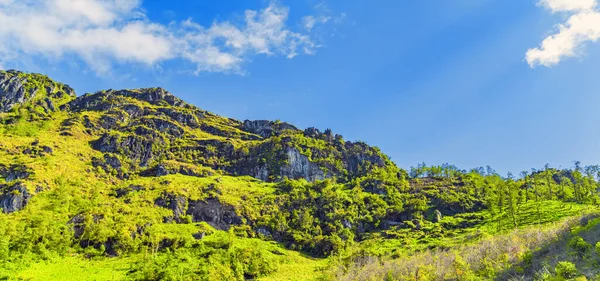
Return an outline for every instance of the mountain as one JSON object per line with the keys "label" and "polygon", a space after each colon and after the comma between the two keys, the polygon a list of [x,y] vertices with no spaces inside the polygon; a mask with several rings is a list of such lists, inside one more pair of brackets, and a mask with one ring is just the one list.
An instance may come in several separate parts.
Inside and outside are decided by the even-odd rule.
{"label": "mountain", "polygon": [[[72,88],[42,75],[10,70],[0,72],[0,260],[0,279],[67,280],[237,280],[260,278],[264,280],[330,279],[348,274],[358,258],[373,257],[399,258],[407,254],[436,249],[448,249],[479,240],[482,232],[492,235],[523,226],[548,223],[579,214],[598,202],[597,167],[576,167],[571,170],[546,168],[518,179],[504,178],[492,171],[480,169],[464,171],[450,165],[430,166],[421,165],[408,171],[399,168],[377,148],[362,142],[350,142],[330,130],[302,129],[282,121],[252,120],[241,121],[220,116],[187,103],[162,88],[108,90],[77,96]],[[77,264],[80,271],[65,269],[68,264]]]}

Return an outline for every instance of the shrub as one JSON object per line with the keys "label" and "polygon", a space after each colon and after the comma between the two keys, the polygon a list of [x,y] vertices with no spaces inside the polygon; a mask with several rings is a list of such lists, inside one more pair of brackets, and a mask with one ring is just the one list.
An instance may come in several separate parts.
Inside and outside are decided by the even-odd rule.
{"label": "shrub", "polygon": [[533,265],[533,255],[531,251],[529,250],[528,250],[523,254],[522,259],[522,261],[524,269],[531,269]]}
{"label": "shrub", "polygon": [[597,252],[600,256],[600,242],[597,242],[595,246],[596,253]]}
{"label": "shrub", "polygon": [[180,217],[180,222],[184,224],[189,224],[193,222],[193,219],[191,215],[185,215]]}
{"label": "shrub", "polygon": [[562,261],[557,264],[555,268],[555,273],[556,271],[557,276],[568,279],[576,277],[578,274],[577,268],[576,268],[575,264],[572,263],[567,261]]}
{"label": "shrub", "polygon": [[588,243],[581,237],[579,236],[575,236],[577,237],[574,237],[569,241],[568,246],[575,250],[579,257],[583,257],[587,255],[590,251],[592,246]]}

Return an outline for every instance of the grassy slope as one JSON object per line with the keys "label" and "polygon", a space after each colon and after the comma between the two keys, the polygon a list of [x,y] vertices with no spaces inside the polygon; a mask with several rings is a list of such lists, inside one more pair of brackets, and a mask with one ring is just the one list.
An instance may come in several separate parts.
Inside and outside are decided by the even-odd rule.
{"label": "grassy slope", "polygon": [[[386,280],[417,280],[421,281],[440,280],[598,280],[600,271],[598,264],[600,260],[599,252],[591,247],[583,259],[569,244],[573,237],[582,236],[591,246],[600,241],[600,222],[598,210],[590,210],[585,215],[571,217],[542,225],[531,225],[479,239],[475,241],[443,250],[429,250],[409,255],[404,255],[394,259],[385,258],[379,259],[368,258],[359,260],[348,267],[332,267],[327,275],[332,279],[349,281]],[[563,278],[556,273],[555,268],[561,260],[576,263],[578,279]]]}
{"label": "grassy slope", "polygon": [[[6,280],[37,280],[60,281],[127,280],[127,273],[133,262],[144,259],[143,255],[139,255],[111,258],[99,258],[89,259],[82,255],[74,255],[63,257],[53,257],[48,260],[23,262],[16,264],[5,264],[4,268],[0,267],[0,276],[12,276]],[[255,239],[242,239],[238,243],[259,243],[277,253],[272,255],[280,261],[276,271],[270,275],[256,279],[264,281],[284,281],[317,280],[321,275],[321,271],[328,265],[327,260],[311,258],[300,253],[287,250],[276,244]]]}
{"label": "grassy slope", "polygon": [[[421,230],[417,231],[413,229],[403,229],[395,231],[387,231],[371,235],[371,239],[361,242],[362,246],[370,255],[379,256],[407,254],[432,248],[440,248],[445,249],[462,245],[493,235],[505,233],[514,229],[513,221],[506,215],[493,217],[486,211],[462,214],[454,217],[443,217],[440,224],[424,221]],[[590,211],[590,206],[574,203],[567,203],[556,201],[544,201],[539,204],[539,218],[537,214],[538,206],[534,203],[527,203],[523,204],[517,218],[518,227],[525,227],[533,225],[550,223],[558,221],[566,217],[581,215]],[[460,227],[461,224],[469,225],[466,227]],[[442,224],[448,226],[443,228]]]}
{"label": "grassy slope", "polygon": [[[156,222],[152,230],[159,235],[157,239],[164,237],[183,235],[190,236],[198,231],[198,226],[191,224],[162,224],[162,217],[170,214],[169,210],[154,206],[153,200],[163,191],[185,195],[192,199],[201,199],[207,196],[201,188],[215,183],[222,195],[220,199],[239,208],[253,202],[258,197],[274,193],[273,184],[265,183],[250,177],[234,177],[217,175],[205,178],[200,178],[181,175],[169,175],[158,178],[152,177],[139,177],[132,180],[120,182],[108,177],[99,169],[92,169],[91,157],[102,157],[102,153],[92,149],[89,143],[95,138],[83,133],[84,127],[73,127],[70,132],[75,136],[60,136],[59,131],[62,123],[68,116],[64,113],[60,112],[53,115],[51,120],[33,123],[24,121],[11,125],[0,126],[0,133],[3,137],[0,152],[0,158],[4,164],[19,163],[31,168],[34,173],[27,181],[30,192],[35,193],[35,185],[43,185],[48,192],[41,192],[32,198],[26,209],[6,216],[9,221],[22,221],[34,219],[46,219],[66,225],[71,214],[86,210],[92,210],[96,213],[119,211],[112,214],[112,221],[115,225],[126,220],[131,224],[138,220],[144,222],[149,220]],[[0,264],[0,277],[10,277],[9,280],[123,280],[132,262],[142,259],[143,255],[124,256],[116,258],[98,258],[88,259],[82,254],[72,253],[62,256],[50,253],[44,260],[29,260],[25,256],[17,262]],[[239,238],[236,242],[241,245],[256,243],[272,252],[270,258],[277,258],[279,265],[276,272],[263,280],[314,280],[318,275],[317,270],[325,266],[325,260],[311,258],[297,252],[290,251],[275,243],[252,238]],[[54,153],[41,157],[33,157],[20,153],[37,139],[40,145],[53,147]],[[131,194],[122,198],[110,196],[117,187],[124,187],[132,184],[136,184],[151,188],[141,194]],[[130,204],[125,204],[123,200],[129,200]],[[208,235],[205,239],[210,240],[212,235]]]}
{"label": "grassy slope", "polygon": [[[55,257],[47,261],[33,261],[29,264],[23,264],[18,267],[10,269],[18,272],[17,279],[26,280],[123,280],[131,262],[144,258],[139,255],[115,258],[97,258],[90,260],[80,255],[64,257]],[[374,240],[362,244],[361,248],[374,252],[391,247],[404,250],[399,260],[405,259],[406,255],[415,253],[407,249],[424,249],[428,247],[439,247],[442,243],[449,249],[457,249],[499,237],[514,235],[515,230],[489,231],[492,233],[485,233],[486,229],[495,229],[496,225],[492,222],[487,222],[472,228],[461,230],[439,239],[429,239],[415,242],[415,248],[406,245],[407,238],[396,239]],[[276,243],[248,238],[237,238],[237,243],[243,244],[250,243],[257,243],[264,247],[267,247],[280,262],[277,271],[270,275],[257,280],[316,280],[323,276],[322,270],[327,270],[332,261],[328,259],[315,259],[293,251],[286,250]],[[530,215],[524,211],[518,220],[524,223],[517,237],[532,230],[551,230],[562,225],[554,223],[569,216],[576,216],[580,214],[598,212],[594,210],[585,210],[582,206],[555,204],[548,202],[543,209],[545,215],[541,218],[546,222],[539,226],[533,226],[525,222],[530,222]],[[547,255],[551,260],[550,265],[556,264],[558,260],[552,255]],[[326,274],[326,278],[336,279],[335,274]],[[503,265],[500,269],[509,270],[508,265]],[[520,256],[527,249],[520,249]],[[73,270],[66,270],[71,265],[73,265]],[[569,253],[565,249],[562,253]]]}
{"label": "grassy slope", "polygon": [[[163,224],[161,219],[172,211],[154,206],[153,201],[163,191],[181,194],[193,199],[202,199],[208,195],[200,188],[214,183],[223,195],[220,199],[239,208],[252,206],[257,198],[273,194],[275,186],[247,177],[214,176],[203,178],[175,175],[153,178],[140,177],[126,181],[118,181],[97,169],[92,168],[91,157],[102,157],[102,153],[91,149],[89,142],[97,138],[84,133],[84,128],[77,125],[70,130],[72,136],[63,136],[59,134],[61,123],[68,118],[66,113],[58,112],[53,115],[51,120],[33,123],[21,121],[13,125],[0,126],[1,143],[0,156],[3,164],[22,163],[35,172],[27,181],[31,192],[35,193],[36,185],[41,185],[46,191],[35,195],[26,209],[6,216],[8,221],[31,221],[35,223],[56,222],[65,226],[73,214],[85,211],[97,213],[106,213],[108,226],[130,225],[135,226],[137,221],[143,222],[152,221],[156,223],[153,230],[157,238],[177,236],[190,236],[204,226],[192,224]],[[466,214],[459,217],[445,217],[438,225],[424,221],[421,230],[407,229],[388,231],[372,235],[370,239],[360,243],[359,248],[370,254],[380,256],[391,255],[399,257],[429,248],[452,248],[486,239],[493,235],[503,235],[512,230],[511,221],[508,217],[493,218],[486,211],[470,215]],[[29,259],[25,255],[16,263],[0,263],[0,277],[5,276],[12,280],[124,280],[132,262],[149,258],[141,254],[113,258],[99,257],[88,259],[84,254],[69,250],[64,256],[50,253],[42,259]],[[278,261],[277,271],[260,280],[315,280],[322,274],[320,270],[327,267],[336,257],[329,259],[314,259],[297,252],[287,250],[277,244],[252,238],[239,238],[235,240],[239,246],[255,245],[268,251],[267,257]],[[579,215],[587,211],[591,206],[551,201],[538,205],[529,203],[522,206],[517,218],[519,227],[555,222],[565,217]],[[21,153],[36,140],[40,140],[40,145],[48,145],[54,149],[55,153],[42,157],[33,157]],[[151,188],[147,192],[130,194],[123,198],[111,196],[115,188],[138,184]],[[463,221],[470,226],[453,229],[441,229],[441,225],[460,225]],[[208,241],[224,232],[216,231],[204,239]],[[580,267],[586,268],[584,262],[577,262]],[[130,228],[121,231],[130,232]]]}

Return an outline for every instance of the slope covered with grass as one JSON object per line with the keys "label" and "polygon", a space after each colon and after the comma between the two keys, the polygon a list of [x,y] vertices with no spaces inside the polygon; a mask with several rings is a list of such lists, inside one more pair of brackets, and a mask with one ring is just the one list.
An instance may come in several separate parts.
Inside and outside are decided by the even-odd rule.
{"label": "slope covered with grass", "polygon": [[[419,166],[408,171],[399,168],[377,148],[361,142],[350,142],[329,130],[301,129],[280,121],[240,121],[220,116],[186,103],[163,89],[107,90],[76,97],[69,87],[41,75],[10,71],[0,74],[0,136],[0,280],[327,280],[355,278],[379,263],[373,277],[406,280],[405,273],[387,270],[389,265],[409,260],[420,273],[434,271],[436,278],[416,280],[456,279],[458,275],[436,273],[437,267],[426,262],[427,255],[449,258],[469,247],[532,229],[554,229],[553,224],[566,218],[594,213],[598,202],[598,167],[592,166],[561,170],[550,168],[523,174],[520,178],[502,177],[490,169],[461,170],[453,166]],[[517,269],[507,266],[508,262],[523,262],[525,250],[550,241],[544,238],[514,253],[508,248],[498,248],[493,262],[483,269],[473,260],[453,261],[479,278],[496,278]]]}

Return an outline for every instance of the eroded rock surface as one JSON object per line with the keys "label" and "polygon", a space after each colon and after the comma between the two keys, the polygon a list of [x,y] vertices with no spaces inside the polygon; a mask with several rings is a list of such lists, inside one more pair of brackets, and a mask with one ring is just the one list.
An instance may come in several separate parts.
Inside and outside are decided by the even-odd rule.
{"label": "eroded rock surface", "polygon": [[0,185],[0,207],[4,213],[12,213],[23,209],[29,202],[31,195],[24,184],[20,182],[10,185]]}

